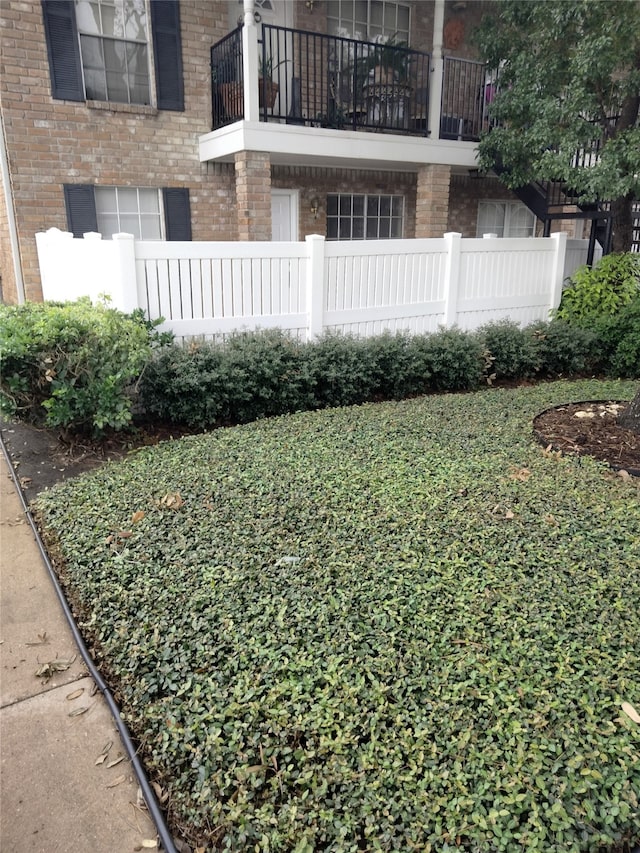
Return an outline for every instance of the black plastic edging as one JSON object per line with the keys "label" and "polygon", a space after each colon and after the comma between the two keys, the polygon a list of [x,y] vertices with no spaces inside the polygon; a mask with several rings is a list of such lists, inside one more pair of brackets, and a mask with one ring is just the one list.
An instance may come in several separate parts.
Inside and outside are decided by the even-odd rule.
{"label": "black plastic edging", "polygon": [[132,765],[149,811],[165,853],[178,853],[156,797],[137,754],[136,749],[126,726],[121,717],[119,709],[109,689],[97,668],[80,633],[53,568],[17,478],[15,469],[3,439],[0,434],[0,445],[9,469],[12,480],[58,598],[77,646],[90,674],[104,698],[111,713]]}

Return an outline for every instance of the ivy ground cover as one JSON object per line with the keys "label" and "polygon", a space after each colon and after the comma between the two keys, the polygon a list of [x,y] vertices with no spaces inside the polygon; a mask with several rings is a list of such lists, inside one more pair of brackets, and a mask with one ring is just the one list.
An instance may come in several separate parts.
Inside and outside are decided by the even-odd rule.
{"label": "ivy ground cover", "polygon": [[627,851],[640,837],[640,629],[640,498],[637,481],[623,479],[590,459],[560,457],[532,440],[531,418],[547,406],[569,401],[632,398],[634,383],[590,381],[442,396],[293,415],[166,443],[43,494],[35,507],[83,628],[115,690],[151,776],[168,791],[171,819],[189,841],[207,850],[254,851]]}

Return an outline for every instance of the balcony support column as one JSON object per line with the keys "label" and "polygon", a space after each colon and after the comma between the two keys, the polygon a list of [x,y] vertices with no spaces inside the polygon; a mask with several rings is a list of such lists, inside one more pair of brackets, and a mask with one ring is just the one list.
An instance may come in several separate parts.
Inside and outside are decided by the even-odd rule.
{"label": "balcony support column", "polygon": [[449,201],[451,167],[447,165],[434,164],[420,167],[417,177],[416,211],[415,238],[441,238],[448,229]]}
{"label": "balcony support column", "polygon": [[246,121],[259,122],[258,60],[258,29],[255,19],[255,7],[254,0],[244,0],[244,25],[242,31],[243,63],[244,115]]}
{"label": "balcony support column", "polygon": [[271,198],[271,166],[269,153],[243,150],[235,153],[235,174],[238,241],[270,241],[272,237]]}
{"label": "balcony support column", "polygon": [[433,43],[431,57],[431,67],[429,93],[429,130],[431,139],[438,139],[440,134],[443,80],[444,74],[443,43],[445,0],[435,0],[434,9]]}

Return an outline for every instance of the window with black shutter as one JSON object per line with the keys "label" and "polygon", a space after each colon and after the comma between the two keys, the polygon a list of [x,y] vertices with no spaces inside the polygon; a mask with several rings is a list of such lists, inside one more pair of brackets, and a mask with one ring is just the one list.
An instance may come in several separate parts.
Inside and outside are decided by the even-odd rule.
{"label": "window with black shutter", "polygon": [[98,232],[94,189],[93,185],[64,185],[64,192],[68,231],[73,233],[74,237],[79,237],[88,232]]}
{"label": "window with black shutter", "polygon": [[191,224],[189,190],[185,188],[165,188],[161,190],[155,188],[77,185],[64,185],[64,191],[68,228],[77,238],[90,231],[99,233],[107,240],[117,233],[131,233],[136,239],[153,240],[191,241]]}
{"label": "window with black shutter", "polygon": [[[135,0],[41,0],[47,43],[53,97],[72,100],[95,100],[146,105],[151,103],[151,92],[149,60],[149,27],[146,3]],[[179,7],[179,0],[150,0],[151,30],[153,36],[157,91],[157,105],[159,109],[184,110],[184,92]]]}

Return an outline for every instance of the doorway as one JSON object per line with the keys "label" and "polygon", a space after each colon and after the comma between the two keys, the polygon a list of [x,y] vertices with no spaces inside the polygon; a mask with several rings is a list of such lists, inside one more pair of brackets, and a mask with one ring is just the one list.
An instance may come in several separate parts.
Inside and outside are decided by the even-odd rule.
{"label": "doorway", "polygon": [[272,220],[272,241],[281,241],[294,242],[298,240],[298,226],[299,194],[297,190],[279,189],[272,189],[271,198]]}

